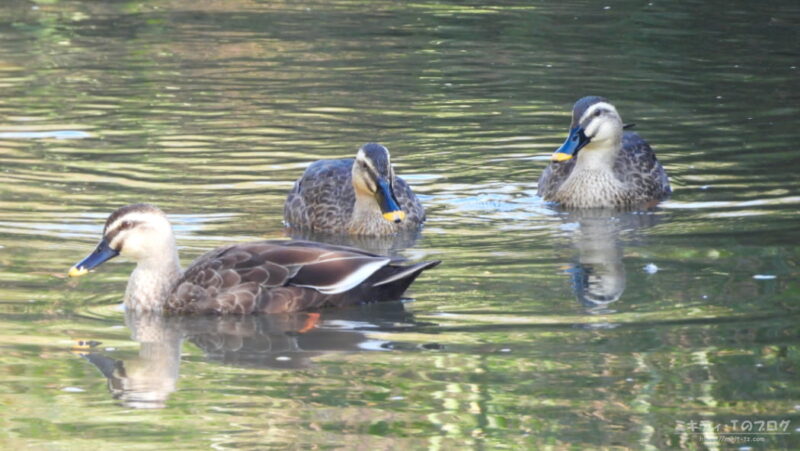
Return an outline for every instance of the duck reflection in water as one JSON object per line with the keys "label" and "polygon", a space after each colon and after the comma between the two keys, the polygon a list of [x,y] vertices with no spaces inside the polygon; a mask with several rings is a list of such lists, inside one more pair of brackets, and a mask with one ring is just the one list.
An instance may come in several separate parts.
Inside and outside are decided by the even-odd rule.
{"label": "duck reflection in water", "polygon": [[123,360],[94,351],[78,353],[90,362],[106,377],[111,395],[125,406],[133,408],[163,408],[172,393],[176,391],[183,343],[187,341],[202,350],[207,359],[229,365],[252,368],[301,369],[311,366],[314,357],[331,353],[394,349],[393,344],[387,341],[373,339],[368,336],[367,331],[395,331],[416,326],[412,314],[406,312],[401,301],[365,305],[346,309],[274,315],[168,316],[145,312],[126,311],[125,322],[131,332],[132,339],[140,344],[138,357]]}
{"label": "duck reflection in water", "polygon": [[655,212],[621,212],[599,209],[584,210],[566,212],[565,220],[569,223],[578,223],[572,235],[573,243],[578,252],[577,261],[570,265],[568,272],[572,278],[572,287],[577,300],[586,308],[587,312],[595,314],[614,313],[608,306],[620,299],[626,287],[626,274],[623,262],[623,248],[621,235],[631,233],[654,226],[660,218]]}

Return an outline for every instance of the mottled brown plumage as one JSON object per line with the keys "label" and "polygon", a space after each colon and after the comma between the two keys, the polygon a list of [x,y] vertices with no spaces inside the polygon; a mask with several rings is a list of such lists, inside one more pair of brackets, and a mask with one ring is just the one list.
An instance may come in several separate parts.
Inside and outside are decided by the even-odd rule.
{"label": "mottled brown plumage", "polygon": [[175,313],[278,313],[314,310],[326,307],[399,299],[407,288],[422,271],[437,265],[438,260],[407,266],[400,265],[398,260],[351,248],[307,241],[263,241],[231,245],[216,249],[200,257],[184,271],[180,270],[172,229],[163,212],[146,203],[123,207],[114,213],[106,224],[103,238],[93,253],[70,270],[71,275],[81,275],[119,254],[136,260],[137,265],[130,277],[125,299],[126,308],[138,311],[163,311]]}
{"label": "mottled brown plumage", "polygon": [[[294,229],[339,234],[366,235],[387,235],[418,228],[425,220],[424,208],[407,183],[401,178],[394,175],[386,148],[378,144],[371,143],[363,145],[356,158],[327,160],[320,160],[312,163],[295,183],[287,198],[284,208],[284,218],[287,225]],[[405,218],[397,223],[385,220],[379,203],[376,199],[375,178],[385,179],[391,188],[398,204],[405,214]],[[365,179],[360,188],[357,180]]]}
{"label": "mottled brown plumage", "polygon": [[574,109],[570,137],[565,145],[554,154],[554,158],[568,145],[570,140],[581,141],[571,158],[561,161],[552,161],[539,178],[538,185],[538,194],[547,201],[557,202],[568,208],[592,208],[596,207],[633,208],[651,205],[668,197],[672,193],[667,175],[648,143],[635,133],[623,131],[623,124],[615,108],[602,97],[585,97],[577,102]]}
{"label": "mottled brown plumage", "polygon": [[[168,298],[166,310],[184,313],[279,313],[312,310],[327,307],[338,307],[358,303],[398,299],[421,271],[434,266],[439,262],[426,262],[411,266],[400,266],[388,258],[351,248],[301,241],[262,241],[227,246],[205,254],[188,267]],[[346,278],[355,276],[359,271],[365,271],[364,277],[351,288],[340,292],[327,292],[326,287],[341,286]],[[400,278],[382,286],[378,284],[396,277]]]}

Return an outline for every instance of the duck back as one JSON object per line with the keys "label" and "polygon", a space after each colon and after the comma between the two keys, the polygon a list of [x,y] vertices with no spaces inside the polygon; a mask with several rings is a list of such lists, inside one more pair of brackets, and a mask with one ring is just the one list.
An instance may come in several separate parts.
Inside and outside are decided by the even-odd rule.
{"label": "duck back", "polygon": [[397,260],[351,248],[304,241],[262,241],[224,247],[211,252],[198,259],[186,270],[168,299],[166,310],[175,313],[282,313],[314,310],[320,308],[399,299],[405,290],[422,271],[437,265],[439,261],[425,262],[410,266],[401,266]]}

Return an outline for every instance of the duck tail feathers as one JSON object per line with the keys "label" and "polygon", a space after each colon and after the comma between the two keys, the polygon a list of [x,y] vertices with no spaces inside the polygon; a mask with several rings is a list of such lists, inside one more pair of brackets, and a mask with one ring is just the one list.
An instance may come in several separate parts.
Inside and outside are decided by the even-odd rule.
{"label": "duck tail feathers", "polygon": [[381,279],[372,284],[372,287],[379,287],[392,284],[402,280],[406,287],[411,284],[422,271],[432,268],[440,264],[440,260],[422,262],[406,267],[395,267],[398,271],[392,271],[388,276]]}

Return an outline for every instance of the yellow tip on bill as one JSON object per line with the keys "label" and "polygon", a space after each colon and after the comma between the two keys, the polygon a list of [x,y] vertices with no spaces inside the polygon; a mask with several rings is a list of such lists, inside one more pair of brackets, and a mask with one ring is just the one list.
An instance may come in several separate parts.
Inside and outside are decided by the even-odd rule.
{"label": "yellow tip on bill", "polygon": [[83,351],[90,350],[95,347],[102,343],[97,341],[91,340],[77,340],[70,350],[75,351]]}
{"label": "yellow tip on bill", "polygon": [[404,220],[406,215],[404,211],[400,210],[396,211],[390,212],[384,213],[383,216],[387,221],[394,222],[398,222]]}
{"label": "yellow tip on bill", "polygon": [[568,160],[572,158],[572,155],[560,152],[554,152],[551,157],[551,161],[555,161],[559,162]]}
{"label": "yellow tip on bill", "polygon": [[82,276],[88,273],[90,271],[85,268],[81,267],[81,268],[74,266],[69,270],[68,275],[70,277],[77,277]]}

